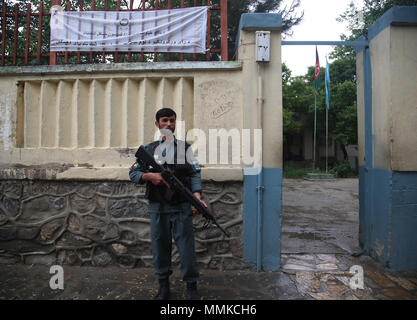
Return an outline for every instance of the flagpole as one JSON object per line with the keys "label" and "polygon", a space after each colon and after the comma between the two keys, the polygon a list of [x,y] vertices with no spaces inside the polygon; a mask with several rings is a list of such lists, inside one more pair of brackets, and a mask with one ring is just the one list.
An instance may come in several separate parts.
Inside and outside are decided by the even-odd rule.
{"label": "flagpole", "polygon": [[326,173],[328,173],[328,109],[326,106]]}
{"label": "flagpole", "polygon": [[317,94],[316,92],[314,93],[315,99],[315,105],[314,122],[314,140],[313,157],[313,174],[315,169],[316,151],[316,102]]}
{"label": "flagpole", "polygon": [[314,86],[315,88],[314,93],[315,99],[314,126],[314,140],[313,161],[313,174],[315,169],[316,155],[316,132],[317,112],[317,97],[318,91],[320,87],[320,67],[317,46],[316,47],[316,58],[315,69]]}
{"label": "flagpole", "polygon": [[326,68],[325,79],[326,99],[326,175],[328,172],[328,110],[330,107],[330,86],[329,88],[330,83],[329,70],[329,66],[327,56],[326,57]]}

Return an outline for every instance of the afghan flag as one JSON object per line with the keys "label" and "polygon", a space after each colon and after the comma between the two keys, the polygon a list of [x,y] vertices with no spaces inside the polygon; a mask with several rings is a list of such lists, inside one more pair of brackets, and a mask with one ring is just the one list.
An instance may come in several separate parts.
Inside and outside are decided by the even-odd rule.
{"label": "afghan flag", "polygon": [[326,64],[325,81],[326,99],[326,103],[328,110],[330,107],[330,82],[329,69],[329,65],[326,56]]}
{"label": "afghan flag", "polygon": [[316,56],[315,73],[314,81],[315,85],[315,89],[318,91],[320,88],[320,66],[318,54],[317,47],[316,45]]}
{"label": "afghan flag", "polygon": [[135,170],[139,167],[139,163],[137,161],[131,166],[131,170]]}

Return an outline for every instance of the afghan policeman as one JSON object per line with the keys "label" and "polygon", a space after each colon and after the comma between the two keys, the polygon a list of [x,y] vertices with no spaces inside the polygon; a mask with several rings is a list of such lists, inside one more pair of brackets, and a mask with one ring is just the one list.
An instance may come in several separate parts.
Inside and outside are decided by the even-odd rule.
{"label": "afghan policeman", "polygon": [[[179,251],[183,279],[187,284],[187,299],[194,300],[200,299],[197,289],[197,282],[199,278],[198,265],[195,250],[191,206],[181,194],[174,192],[170,192],[169,185],[158,172],[154,172],[145,164],[137,161],[131,167],[129,173],[130,179],[134,182],[140,184],[146,183],[146,195],[149,201],[148,209],[151,219],[151,232],[153,259],[156,277],[159,282],[159,289],[155,299],[160,300],[167,300],[170,294],[169,283],[169,277],[172,273],[171,264],[172,240],[173,236]],[[171,108],[164,108],[157,111],[155,124],[162,134],[160,139],[144,146],[144,147],[156,160],[167,168],[173,170],[178,179],[207,207],[201,199],[202,189],[200,167],[195,159],[190,145],[186,142],[177,140],[174,135],[176,120],[176,114]]]}

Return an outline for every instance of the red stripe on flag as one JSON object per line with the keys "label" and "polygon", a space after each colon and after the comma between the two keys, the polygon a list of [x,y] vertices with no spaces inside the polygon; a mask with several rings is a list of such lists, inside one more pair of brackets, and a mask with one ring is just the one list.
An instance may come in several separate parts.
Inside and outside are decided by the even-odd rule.
{"label": "red stripe on flag", "polygon": [[316,48],[316,58],[315,71],[315,75],[314,80],[318,80],[317,79],[320,74],[320,66],[318,54],[317,47]]}

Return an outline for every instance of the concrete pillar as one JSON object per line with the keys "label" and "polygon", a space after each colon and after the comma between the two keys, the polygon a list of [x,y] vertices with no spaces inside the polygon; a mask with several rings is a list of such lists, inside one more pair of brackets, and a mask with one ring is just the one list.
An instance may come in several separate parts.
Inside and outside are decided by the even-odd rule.
{"label": "concrete pillar", "polygon": [[357,53],[359,153],[360,223],[360,242],[367,253],[393,270],[417,270],[417,136],[414,131],[417,126],[417,62],[416,58],[417,46],[417,7],[395,7],[388,11],[368,29],[369,47]]}
{"label": "concrete pillar", "polygon": [[[281,66],[281,31],[282,22],[280,14],[242,14],[237,42],[238,46],[238,60],[243,61],[242,80],[244,96],[243,101],[244,129],[262,129],[262,162],[253,168],[244,169],[244,259],[248,264],[256,265],[258,270],[278,270],[280,266],[280,248],[282,193],[282,93]],[[256,31],[270,31],[270,62],[256,62],[256,56],[255,35]]]}

